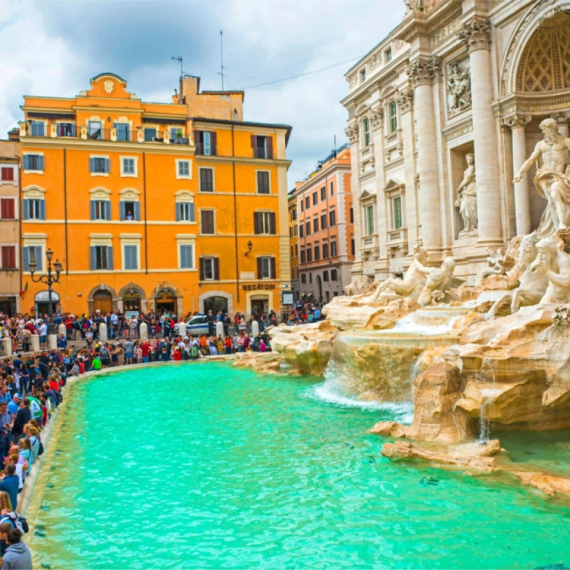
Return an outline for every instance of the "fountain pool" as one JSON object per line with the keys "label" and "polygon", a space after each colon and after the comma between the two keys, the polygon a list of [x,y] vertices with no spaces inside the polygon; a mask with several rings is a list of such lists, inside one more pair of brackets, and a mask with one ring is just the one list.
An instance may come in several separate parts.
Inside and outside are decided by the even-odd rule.
{"label": "fountain pool", "polygon": [[[384,439],[365,433],[377,420],[399,419],[401,409],[361,404],[347,397],[332,399],[320,379],[258,375],[250,370],[232,368],[223,363],[201,363],[128,370],[86,379],[70,386],[46,455],[27,516],[32,523],[28,541],[34,551],[35,565],[61,569],[84,568],[324,568],[530,568],[570,562],[570,546],[565,529],[570,518],[570,510],[544,501],[526,490],[488,476],[480,479],[415,463],[396,463],[379,456]],[[45,526],[46,537],[34,535],[35,524]]]}

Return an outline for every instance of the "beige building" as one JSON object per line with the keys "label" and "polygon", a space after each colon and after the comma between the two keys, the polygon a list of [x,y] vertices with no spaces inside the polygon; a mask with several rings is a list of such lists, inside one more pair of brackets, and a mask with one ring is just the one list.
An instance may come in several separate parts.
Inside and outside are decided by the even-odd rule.
{"label": "beige building", "polygon": [[20,310],[19,295],[21,288],[19,247],[20,239],[19,190],[20,186],[19,157],[19,142],[11,140],[0,140],[0,313],[12,316]]}
{"label": "beige building", "polygon": [[347,133],[352,149],[352,187],[355,209],[356,258],[352,274],[373,276],[378,280],[403,273],[411,262],[415,246],[425,247],[432,265],[451,255],[459,263],[455,273],[473,281],[478,269],[486,263],[488,248],[503,248],[511,237],[527,234],[538,227],[546,203],[533,185],[534,168],[515,185],[514,176],[542,136],[539,125],[544,118],[554,118],[559,124],[559,132],[567,136],[570,113],[570,0],[408,0],[403,7],[403,22],[345,74],[350,90],[343,103],[349,113]]}

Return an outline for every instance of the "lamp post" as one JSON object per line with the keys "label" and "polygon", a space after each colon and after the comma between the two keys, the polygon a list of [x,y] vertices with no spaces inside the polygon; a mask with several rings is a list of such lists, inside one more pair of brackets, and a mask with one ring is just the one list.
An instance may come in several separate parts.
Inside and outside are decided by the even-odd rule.
{"label": "lamp post", "polygon": [[47,262],[48,262],[46,275],[41,275],[34,279],[34,274],[36,270],[36,265],[35,260],[31,260],[29,264],[29,268],[32,281],[36,283],[45,283],[48,287],[48,334],[54,334],[52,295],[53,290],[52,285],[60,282],[60,276],[62,269],[62,265],[57,258],[53,265],[53,271],[52,266],[53,251],[49,248],[46,252]]}

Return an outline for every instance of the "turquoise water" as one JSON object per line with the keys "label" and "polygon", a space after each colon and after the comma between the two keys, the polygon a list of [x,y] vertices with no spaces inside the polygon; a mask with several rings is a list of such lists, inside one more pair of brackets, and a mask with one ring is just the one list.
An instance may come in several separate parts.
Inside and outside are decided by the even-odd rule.
{"label": "turquoise water", "polygon": [[57,568],[209,568],[317,569],[326,568],[532,568],[570,562],[569,509],[549,503],[519,487],[489,477],[476,478],[460,473],[438,470],[421,463],[396,463],[380,457],[382,439],[365,433],[377,420],[394,418],[401,409],[364,409],[326,402],[321,380],[260,375],[220,363],[192,364],[125,371],[75,383],[68,390],[66,407],[62,410],[28,514],[30,520],[45,527],[46,536],[28,535],[38,569],[42,564]]}

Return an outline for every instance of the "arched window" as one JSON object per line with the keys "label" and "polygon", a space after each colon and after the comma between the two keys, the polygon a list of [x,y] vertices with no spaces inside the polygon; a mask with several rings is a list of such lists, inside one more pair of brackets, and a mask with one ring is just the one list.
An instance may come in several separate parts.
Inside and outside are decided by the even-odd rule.
{"label": "arched window", "polygon": [[370,136],[370,125],[369,120],[368,118],[364,118],[362,123],[363,133],[363,146],[365,147],[369,146],[371,141]]}

